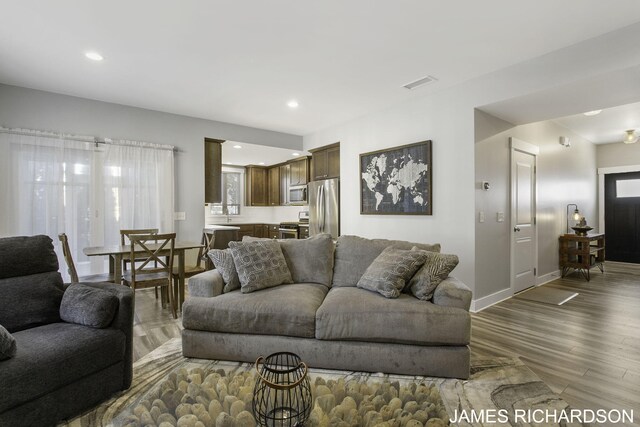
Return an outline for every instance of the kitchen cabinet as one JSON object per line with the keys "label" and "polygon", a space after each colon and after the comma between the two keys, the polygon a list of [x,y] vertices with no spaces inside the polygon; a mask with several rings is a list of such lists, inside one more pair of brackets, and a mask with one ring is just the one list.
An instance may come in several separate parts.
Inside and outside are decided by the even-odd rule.
{"label": "kitchen cabinet", "polygon": [[238,224],[240,225],[236,225],[241,229],[238,232],[238,239],[241,240],[245,236],[255,236],[255,224]]}
{"label": "kitchen cabinet", "polygon": [[301,239],[305,239],[309,237],[309,227],[307,226],[300,226],[299,229],[299,238]]}
{"label": "kitchen cabinet", "polygon": [[222,151],[221,146],[224,141],[215,139],[205,138],[204,145],[205,194],[205,203],[222,203]]}
{"label": "kitchen cabinet", "polygon": [[270,224],[266,227],[268,227],[268,234],[266,237],[273,239],[278,239],[279,237],[279,224]]}
{"label": "kitchen cabinet", "polygon": [[289,185],[290,175],[290,164],[279,165],[280,183],[280,205],[284,206],[288,205],[289,199],[289,189],[290,183]]}
{"label": "kitchen cabinet", "polygon": [[248,206],[268,206],[268,189],[267,185],[268,175],[267,169],[263,167],[253,166],[245,166],[245,204]]}
{"label": "kitchen cabinet", "polygon": [[309,175],[308,158],[305,158],[289,162],[290,168],[290,175],[289,182],[291,186],[302,185],[306,185],[309,180]]}
{"label": "kitchen cabinet", "polygon": [[328,146],[319,148],[314,150],[309,150],[312,152],[311,167],[311,174],[312,180],[319,180],[333,178],[338,178],[340,175],[340,147],[339,142]]}
{"label": "kitchen cabinet", "polygon": [[275,165],[274,167],[270,167],[267,171],[268,186],[267,190],[268,196],[268,206],[276,206],[280,205],[280,167]]}

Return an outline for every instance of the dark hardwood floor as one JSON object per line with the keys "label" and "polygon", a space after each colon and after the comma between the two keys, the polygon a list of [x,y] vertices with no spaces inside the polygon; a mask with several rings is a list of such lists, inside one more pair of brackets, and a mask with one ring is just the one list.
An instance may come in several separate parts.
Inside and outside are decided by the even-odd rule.
{"label": "dark hardwood floor", "polygon": [[[578,296],[561,306],[552,305],[512,298],[472,315],[472,359],[499,356],[518,357],[557,393],[575,408],[594,409],[633,409],[636,423],[640,424],[640,269],[620,264],[606,263],[605,274],[593,269],[589,283],[576,273],[543,286],[577,292]],[[174,320],[167,309],[162,309],[152,290],[137,291],[134,333],[134,356],[136,360],[172,338],[181,336],[181,319]]]}
{"label": "dark hardwood floor", "polygon": [[576,273],[543,286],[580,293],[562,306],[557,306],[512,298],[472,315],[472,358],[499,356],[517,356],[548,385],[574,408],[589,409],[633,409],[636,423],[640,424],[640,269],[614,263],[606,263],[604,274],[594,269],[589,283]]}

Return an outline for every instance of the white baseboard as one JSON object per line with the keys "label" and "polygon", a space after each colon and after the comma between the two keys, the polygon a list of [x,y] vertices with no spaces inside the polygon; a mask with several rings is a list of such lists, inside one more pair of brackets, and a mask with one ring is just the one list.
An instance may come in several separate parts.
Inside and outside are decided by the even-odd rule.
{"label": "white baseboard", "polygon": [[480,311],[490,306],[509,298],[513,296],[511,288],[507,288],[489,295],[472,301],[471,304],[470,311],[475,313]]}
{"label": "white baseboard", "polygon": [[536,278],[536,286],[540,286],[544,284],[548,283],[561,277],[561,270],[556,270],[544,275],[540,276]]}

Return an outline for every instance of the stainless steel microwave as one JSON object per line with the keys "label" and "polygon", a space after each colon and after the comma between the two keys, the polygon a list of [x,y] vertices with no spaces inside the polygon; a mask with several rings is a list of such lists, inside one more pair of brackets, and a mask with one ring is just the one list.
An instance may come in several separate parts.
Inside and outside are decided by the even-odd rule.
{"label": "stainless steel microwave", "polygon": [[288,201],[290,205],[300,205],[307,204],[307,185],[303,186],[291,186],[289,189],[289,199]]}

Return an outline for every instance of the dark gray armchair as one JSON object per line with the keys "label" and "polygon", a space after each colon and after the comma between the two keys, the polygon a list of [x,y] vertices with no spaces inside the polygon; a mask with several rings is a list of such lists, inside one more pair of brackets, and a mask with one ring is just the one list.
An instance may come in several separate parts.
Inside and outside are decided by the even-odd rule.
{"label": "dark gray armchair", "polygon": [[116,392],[130,387],[132,378],[132,340],[133,306],[132,292],[128,287],[108,283],[64,285],[58,269],[58,262],[51,239],[46,236],[0,238],[0,323],[10,334],[9,339],[15,340],[15,356],[0,362],[0,382],[2,389],[0,396],[0,426],[46,426],[73,417],[103,401]]}

